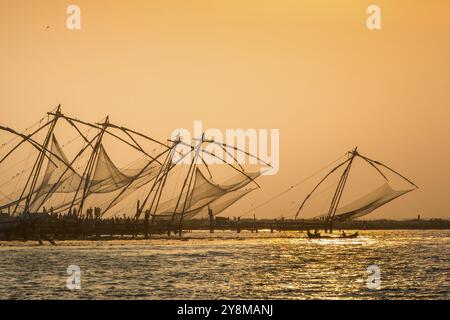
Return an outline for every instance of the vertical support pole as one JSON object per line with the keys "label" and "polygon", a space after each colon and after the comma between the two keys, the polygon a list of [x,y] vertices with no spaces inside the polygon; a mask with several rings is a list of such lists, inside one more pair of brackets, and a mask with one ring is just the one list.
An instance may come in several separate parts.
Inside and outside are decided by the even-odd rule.
{"label": "vertical support pole", "polygon": [[240,233],[241,231],[240,221],[240,217],[238,217],[237,220],[237,233]]}
{"label": "vertical support pole", "polygon": [[214,233],[214,217],[212,209],[208,206],[208,212],[209,222],[210,232],[211,234]]}
{"label": "vertical support pole", "polygon": [[[91,156],[90,162],[88,162],[87,170],[86,175],[81,201],[80,203],[78,212],[82,213],[83,208],[85,200],[88,195],[89,190],[91,182],[91,176],[94,169],[94,166],[98,157],[99,150],[101,146],[104,133],[108,126],[109,122],[109,116],[107,116],[103,125],[102,130],[100,134]],[[74,201],[76,197],[76,195],[75,194]]]}
{"label": "vertical support pole", "polygon": [[18,208],[22,198],[31,180],[31,183],[28,194],[25,200],[24,212],[28,212],[31,199],[34,193],[34,189],[36,185],[37,181],[39,177],[46,151],[45,149],[47,148],[50,140],[57,121],[60,115],[60,110],[62,106],[58,105],[55,115],[52,121],[43,144],[42,146],[44,147],[39,154],[34,164],[31,172],[25,185],[25,186],[13,211],[13,214],[15,214]]}
{"label": "vertical support pole", "polygon": [[357,147],[351,152],[352,154],[350,160],[341,177],[339,182],[332,200],[328,214],[325,221],[325,234],[328,230],[331,234],[333,230],[333,225],[332,221],[335,215],[341,198],[343,193],[346,182],[348,178],[351,167],[354,159],[357,154]]}
{"label": "vertical support pole", "polygon": [[144,238],[147,239],[148,239],[149,233],[149,222],[150,212],[148,209],[145,213],[144,220]]}

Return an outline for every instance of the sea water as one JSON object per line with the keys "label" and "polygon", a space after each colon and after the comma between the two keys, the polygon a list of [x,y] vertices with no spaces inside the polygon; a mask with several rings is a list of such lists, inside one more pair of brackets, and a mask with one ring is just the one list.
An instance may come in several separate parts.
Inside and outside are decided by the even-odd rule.
{"label": "sea water", "polygon": [[393,231],[362,231],[357,239],[309,240],[303,233],[262,231],[258,233],[222,231],[217,231],[213,234],[202,232],[185,233],[182,239],[162,237],[158,239],[140,240],[58,241],[56,246],[46,243],[42,247],[34,242],[0,242],[0,299],[7,299],[450,299],[450,230]]}

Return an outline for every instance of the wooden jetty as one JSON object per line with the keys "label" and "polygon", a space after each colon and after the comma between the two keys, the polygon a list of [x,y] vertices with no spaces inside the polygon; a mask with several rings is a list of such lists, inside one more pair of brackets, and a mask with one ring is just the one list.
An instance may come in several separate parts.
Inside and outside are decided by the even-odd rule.
{"label": "wooden jetty", "polygon": [[169,223],[165,221],[160,221],[156,223],[152,223],[144,219],[139,220],[127,219],[115,219],[81,220],[65,217],[61,219],[50,218],[37,220],[9,221],[10,227],[0,230],[0,241],[21,240],[58,239],[62,240],[67,239],[94,239],[104,237],[139,237],[148,238],[154,235],[168,234],[169,235],[181,235],[183,231],[193,231],[204,230],[212,233],[216,230],[222,231],[229,230],[239,233],[243,231],[258,232],[259,230],[282,231],[303,231],[307,229],[319,228],[322,222],[316,221],[311,221],[307,222],[300,220],[292,221],[270,220],[220,220],[197,219],[184,221],[182,230],[179,230],[179,223]]}
{"label": "wooden jetty", "polygon": [[[238,233],[242,231],[253,232],[264,230],[271,233],[285,231],[305,232],[308,230],[323,229],[323,221],[317,220],[287,220],[223,219],[195,219],[183,221],[183,230],[178,229],[179,223],[169,224],[165,221],[151,222],[144,219],[137,220],[129,219],[113,219],[81,220],[64,217],[60,219],[53,218],[34,220],[25,220],[13,224],[9,220],[10,228],[3,226],[0,230],[0,241],[18,240],[22,241],[31,240],[40,242],[44,241],[97,239],[112,238],[150,238],[154,236],[168,235],[181,237],[184,232],[195,231],[208,231],[212,233],[216,231],[230,231]],[[348,230],[367,229],[450,229],[450,221],[438,219],[424,220],[400,220],[348,221],[336,225],[336,229]],[[0,220],[0,225],[5,224]]]}

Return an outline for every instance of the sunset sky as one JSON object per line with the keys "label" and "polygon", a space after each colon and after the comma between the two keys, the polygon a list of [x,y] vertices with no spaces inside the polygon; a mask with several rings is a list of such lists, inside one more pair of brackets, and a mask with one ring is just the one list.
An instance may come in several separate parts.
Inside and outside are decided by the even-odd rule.
{"label": "sunset sky", "polygon": [[[0,0],[0,124],[22,130],[59,104],[67,114],[96,123],[109,113],[112,121],[141,131],[163,141],[177,128],[192,129],[194,120],[202,120],[205,128],[276,128],[280,129],[280,169],[279,174],[260,178],[261,188],[227,211],[232,215],[243,212],[310,175],[355,146],[362,152],[393,167],[419,185],[419,189],[371,214],[367,218],[408,218],[417,216],[450,218],[450,1],[438,0],[355,1],[349,0],[270,1],[266,0],[181,1],[135,0],[125,1],[89,0],[59,1]],[[308,184],[257,210],[257,216],[266,217],[287,214],[289,208],[302,200],[319,176]],[[382,30],[371,31],[366,28],[366,9],[371,3],[381,7]],[[66,9],[71,3],[81,7],[81,30],[68,30]]]}

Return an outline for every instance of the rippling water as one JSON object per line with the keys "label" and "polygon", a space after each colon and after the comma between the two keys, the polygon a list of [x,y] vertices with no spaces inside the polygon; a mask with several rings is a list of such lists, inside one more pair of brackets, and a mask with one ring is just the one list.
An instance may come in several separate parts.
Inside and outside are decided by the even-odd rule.
{"label": "rippling water", "polygon": [[[196,299],[414,299],[450,299],[450,231],[364,231],[358,239],[332,240],[308,240],[300,233],[279,233],[261,232],[257,234],[247,233],[217,232],[212,235],[200,232],[186,234],[184,241],[172,239],[88,241],[60,241],[57,246],[46,245],[40,246],[32,242],[0,242],[0,298],[5,299]],[[68,265],[78,265],[81,270],[81,290],[69,291],[66,286]],[[366,282],[368,276],[367,268],[370,264],[379,266],[381,273],[381,287],[377,290],[368,289]]]}

